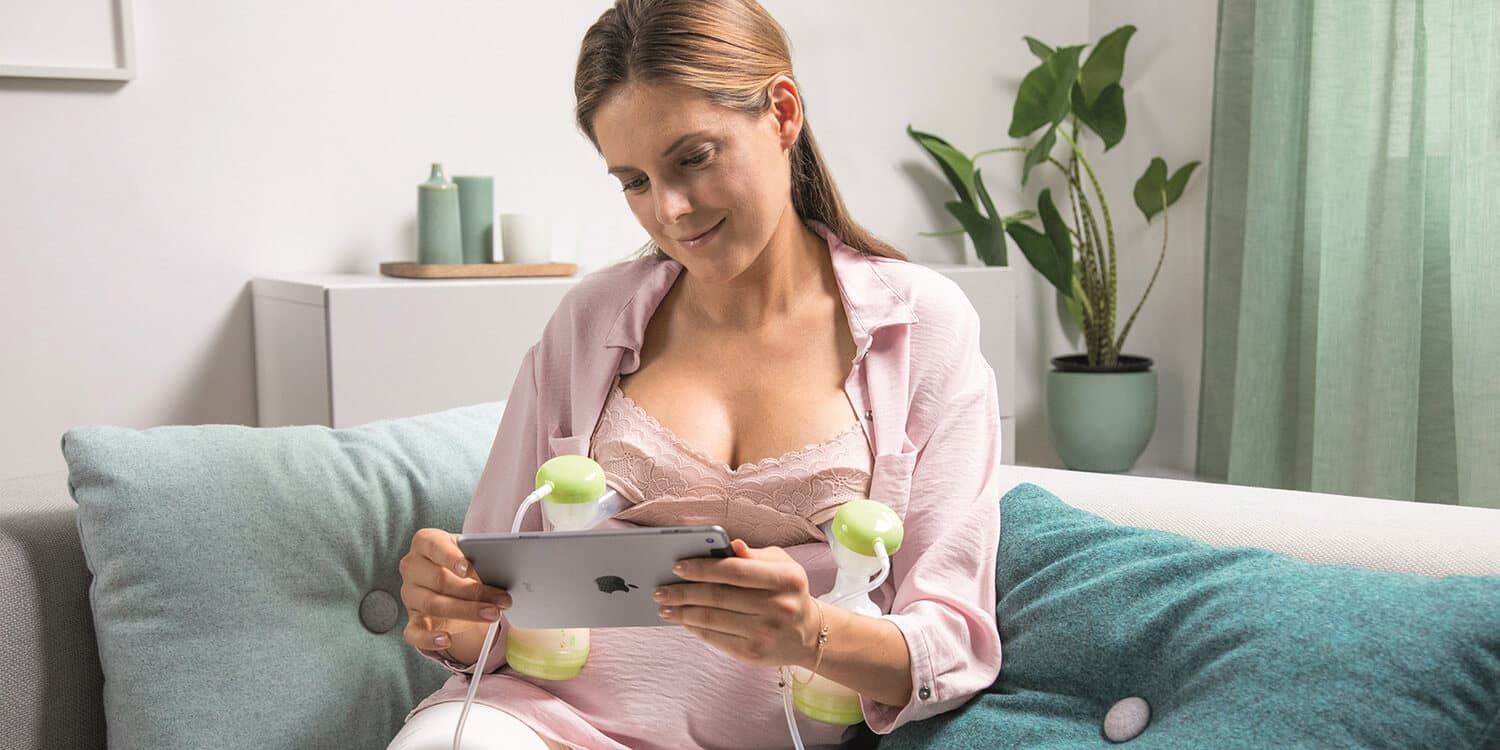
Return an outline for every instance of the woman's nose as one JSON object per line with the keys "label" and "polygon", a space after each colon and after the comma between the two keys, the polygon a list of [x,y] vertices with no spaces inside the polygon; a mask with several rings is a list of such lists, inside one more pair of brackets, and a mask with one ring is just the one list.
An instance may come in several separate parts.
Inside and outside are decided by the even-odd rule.
{"label": "woman's nose", "polygon": [[665,186],[655,191],[654,207],[657,221],[662,225],[668,225],[676,223],[680,218],[691,211],[691,203],[685,190],[672,186]]}

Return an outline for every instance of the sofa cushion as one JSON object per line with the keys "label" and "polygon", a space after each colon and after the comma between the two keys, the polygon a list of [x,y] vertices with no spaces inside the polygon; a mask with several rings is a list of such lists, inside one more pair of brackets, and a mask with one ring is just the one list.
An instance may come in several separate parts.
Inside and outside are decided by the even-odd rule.
{"label": "sofa cushion", "polygon": [[345,748],[385,747],[409,709],[446,679],[448,673],[404,644],[405,610],[389,611],[401,585],[398,564],[418,527],[458,529],[497,428],[499,404],[481,405],[337,430],[320,427],[173,426],[142,430],[94,426],[67,432],[63,444],[85,560],[93,576],[90,598],[104,679],[104,707],[110,748],[174,747]]}
{"label": "sofa cushion", "polygon": [[924,747],[1107,748],[1106,715],[1112,736],[1120,732],[1134,748],[1245,747],[1500,748],[1500,577],[1462,576],[1439,578],[1312,564],[1260,549],[1215,547],[1166,532],[1121,526],[1068,505],[1035,485],[1023,484],[1003,497],[997,568],[997,619],[1004,647],[1001,675],[990,689],[957,711],[900,728],[882,742],[883,750]]}

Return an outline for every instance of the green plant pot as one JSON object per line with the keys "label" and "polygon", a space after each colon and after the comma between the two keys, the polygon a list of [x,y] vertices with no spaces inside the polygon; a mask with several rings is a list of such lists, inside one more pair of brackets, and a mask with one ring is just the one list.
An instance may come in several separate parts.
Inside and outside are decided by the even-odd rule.
{"label": "green plant pot", "polygon": [[1132,468],[1146,448],[1154,431],[1157,406],[1157,379],[1149,358],[1120,355],[1121,365],[1113,370],[1088,370],[1085,354],[1053,358],[1054,370],[1048,374],[1047,385],[1048,422],[1053,446],[1069,469],[1098,472],[1123,472]]}

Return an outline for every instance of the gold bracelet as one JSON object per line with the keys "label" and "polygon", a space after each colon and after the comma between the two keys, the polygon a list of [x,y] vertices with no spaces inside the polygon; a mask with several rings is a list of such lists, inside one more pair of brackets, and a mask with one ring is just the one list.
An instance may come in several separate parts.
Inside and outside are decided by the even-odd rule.
{"label": "gold bracelet", "polygon": [[793,682],[798,685],[808,685],[817,675],[817,671],[820,666],[825,646],[827,642],[829,633],[824,609],[820,601],[814,599],[813,601],[819,612],[820,619],[819,630],[816,642],[816,653],[814,665],[811,670],[811,676],[805,681],[798,680],[793,673]]}

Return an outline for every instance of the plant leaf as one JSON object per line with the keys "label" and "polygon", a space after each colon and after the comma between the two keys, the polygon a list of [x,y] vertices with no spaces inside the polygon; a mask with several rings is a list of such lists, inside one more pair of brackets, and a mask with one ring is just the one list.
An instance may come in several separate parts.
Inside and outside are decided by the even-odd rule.
{"label": "plant leaf", "polygon": [[1166,207],[1170,207],[1180,198],[1193,171],[1201,162],[1192,161],[1179,168],[1166,183]]}
{"label": "plant leaf", "polygon": [[1054,125],[1062,121],[1069,109],[1071,88],[1078,73],[1078,59],[1083,46],[1060,48],[1024,77],[1018,90],[1009,131],[1011,137],[1023,137],[1050,123]]}
{"label": "plant leaf", "polygon": [[1143,175],[1136,182],[1133,193],[1136,204],[1143,213],[1148,222],[1165,208],[1164,201],[1165,184],[1167,177],[1167,166],[1163,159],[1158,157],[1152,159]]}
{"label": "plant leaf", "polygon": [[1040,59],[1044,61],[1054,53],[1053,49],[1044,43],[1030,36],[1024,38],[1031,52]]}
{"label": "plant leaf", "polygon": [[1061,221],[1048,189],[1043,191],[1039,200],[1039,215],[1049,232],[1045,234],[1022,222],[1008,223],[1004,229],[1034,268],[1065,297],[1072,297],[1074,293],[1073,259],[1071,255],[1071,241],[1068,237],[1066,227],[1062,225],[1061,234],[1064,246],[1060,247],[1053,241]]}
{"label": "plant leaf", "polygon": [[1071,237],[1067,226],[1064,222],[1052,199],[1050,187],[1040,194],[1038,204],[1038,212],[1048,239],[1053,247],[1057,267],[1060,271],[1058,287],[1072,293],[1075,261]]}
{"label": "plant leaf", "polygon": [[1073,112],[1085,125],[1102,139],[1107,151],[1122,140],[1126,129],[1126,114],[1123,96],[1123,88],[1118,84],[1112,84],[1101,93],[1091,106],[1085,103],[1081,84],[1073,87],[1071,97]]}
{"label": "plant leaf", "polygon": [[949,212],[962,224],[974,243],[976,254],[988,265],[1004,265],[1005,241],[998,223],[985,217],[972,205],[956,201],[949,201],[945,205]]}
{"label": "plant leaf", "polygon": [[943,139],[934,135],[915,130],[908,124],[907,132],[938,164],[962,202],[971,206],[975,204],[973,179],[974,167],[972,160]]}
{"label": "plant leaf", "polygon": [[1126,25],[1118,28],[1101,38],[1079,70],[1079,82],[1082,88],[1083,98],[1086,105],[1092,107],[1098,98],[1109,86],[1119,84],[1121,80],[1126,48],[1137,27],[1132,25]]}
{"label": "plant leaf", "polygon": [[1200,162],[1196,161],[1189,162],[1180,168],[1168,179],[1167,174],[1167,166],[1164,160],[1159,157],[1152,159],[1146,171],[1137,182],[1134,189],[1134,197],[1137,205],[1145,216],[1148,222],[1156,215],[1175,203],[1181,196],[1191,175]]}
{"label": "plant leaf", "polygon": [[[1006,232],[1015,242],[1031,265],[1050,283],[1057,287],[1060,270],[1055,267],[1055,256],[1051,243],[1045,235],[1024,223],[1017,222],[1006,226]],[[1063,292],[1063,287],[1058,287],[1059,292]],[[1066,294],[1071,295],[1071,288]]]}
{"label": "plant leaf", "polygon": [[993,229],[993,239],[986,238],[990,246],[983,250],[976,243],[976,252],[987,265],[996,266],[1008,265],[1004,231],[1005,220],[1000,218],[989,193],[982,180],[981,170],[976,170],[974,177],[977,192],[986,212],[987,226]]}
{"label": "plant leaf", "polygon": [[1023,165],[1022,186],[1026,184],[1030,172],[1033,167],[1046,161],[1055,146],[1057,125],[1049,126],[1046,132],[1026,154]]}

